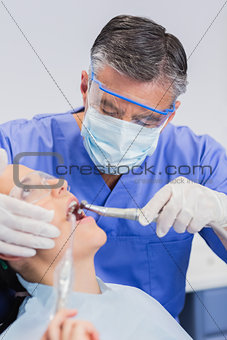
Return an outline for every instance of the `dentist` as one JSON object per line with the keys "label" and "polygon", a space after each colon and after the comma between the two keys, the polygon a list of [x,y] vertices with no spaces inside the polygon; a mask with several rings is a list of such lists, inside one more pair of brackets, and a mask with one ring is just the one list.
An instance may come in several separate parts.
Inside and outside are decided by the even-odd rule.
{"label": "dentist", "polygon": [[[165,28],[146,18],[122,15],[111,19],[97,37],[91,49],[91,63],[89,73],[82,71],[80,88],[83,100],[83,106],[67,113],[37,115],[30,120],[18,120],[5,123],[0,126],[0,147],[6,150],[10,164],[18,153],[31,151],[37,153],[37,157],[24,157],[21,163],[31,168],[44,171],[56,176],[64,175],[72,190],[79,200],[85,199],[91,204],[124,208],[142,208],[145,221],[150,222],[145,228],[137,222],[98,216],[91,212],[85,212],[95,217],[97,223],[108,235],[108,242],[96,255],[95,262],[97,275],[105,281],[138,287],[154,297],[176,318],[184,306],[185,288],[185,280],[194,232],[199,232],[210,247],[222,260],[227,262],[227,242],[211,227],[227,228],[227,157],[224,148],[208,135],[198,136],[186,126],[175,126],[170,123],[180,105],[178,97],[186,91],[187,79],[187,59],[183,46],[175,36],[166,32]],[[51,219],[50,215],[33,207],[17,206],[13,199],[9,201],[2,195],[0,201],[1,214],[0,219],[0,252],[17,256],[33,256],[36,248],[51,246],[52,239],[47,241],[46,237],[56,237],[56,231],[47,224]],[[40,152],[54,152],[63,156],[65,163],[59,164],[55,157],[39,155]],[[154,217],[159,213],[157,223],[153,222]]]}

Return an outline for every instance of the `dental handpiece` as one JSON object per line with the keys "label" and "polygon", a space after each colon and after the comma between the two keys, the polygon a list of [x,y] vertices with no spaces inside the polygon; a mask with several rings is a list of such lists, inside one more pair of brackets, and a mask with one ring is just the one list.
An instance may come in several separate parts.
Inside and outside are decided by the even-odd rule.
{"label": "dental handpiece", "polygon": [[[95,212],[100,215],[111,217],[120,218],[138,221],[143,225],[146,225],[142,221],[141,215],[142,215],[141,209],[137,208],[125,208],[127,209],[120,208],[116,208],[106,207],[89,204],[86,202],[88,201],[82,200],[79,208],[89,210]],[[156,222],[157,217],[153,218],[153,222]],[[146,224],[147,224],[151,223],[148,220]]]}
{"label": "dental handpiece", "polygon": [[[120,218],[138,221],[141,225],[145,226],[151,223],[152,222],[157,222],[157,218],[159,214],[163,210],[161,210],[155,218],[151,221],[148,220],[144,215],[142,211],[142,209],[136,208],[125,208],[127,209],[120,208],[116,208],[99,206],[91,204],[88,204],[86,200],[82,200],[79,208],[89,210],[95,212],[100,215],[118,218]],[[208,228],[213,228],[223,239],[227,240],[227,232],[224,228],[220,227],[206,225],[205,227]]]}
{"label": "dental handpiece", "polygon": [[54,287],[56,291],[56,301],[55,310],[54,314],[56,314],[60,309],[65,308],[69,295],[73,288],[74,279],[74,275],[73,252],[73,247],[74,231],[76,227],[76,218],[74,214],[70,214],[71,228],[71,234],[68,243],[68,247],[65,252],[62,258],[58,264],[55,270],[54,277]]}

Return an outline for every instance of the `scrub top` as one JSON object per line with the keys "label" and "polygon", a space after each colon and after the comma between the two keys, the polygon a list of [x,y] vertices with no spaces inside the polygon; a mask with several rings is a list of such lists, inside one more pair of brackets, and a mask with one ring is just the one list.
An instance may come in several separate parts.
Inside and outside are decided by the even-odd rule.
{"label": "scrub top", "polygon": [[[21,119],[8,122],[0,125],[0,147],[6,149],[11,164],[18,153],[25,152],[54,152],[62,155],[63,161],[49,155],[25,156],[19,162],[33,169],[47,172],[54,175],[62,174],[69,184],[72,192],[80,201],[84,199],[93,204],[110,207],[131,208],[143,207],[154,195],[160,188],[177,177],[182,176],[213,189],[227,194],[227,158],[224,148],[208,135],[197,136],[188,127],[169,124],[161,133],[157,147],[152,156],[148,156],[140,167],[129,173],[122,176],[111,191],[97,170],[84,147],[79,128],[72,114],[83,110],[79,109],[60,114],[43,114],[34,116],[31,120]],[[193,235],[187,232],[179,234],[172,227],[165,237],[159,239],[155,232],[155,222],[146,227],[141,226],[139,222],[101,216],[91,212],[86,213],[96,219],[98,225],[106,232],[108,239],[105,245],[100,249],[95,258],[96,274],[105,282],[133,286],[141,289],[159,301],[170,313],[176,318],[184,306],[186,273],[188,265]],[[217,255],[227,262],[227,251],[212,229],[204,227],[200,234]]]}
{"label": "scrub top", "polygon": [[[98,332],[101,340],[136,340],[140,339],[145,340],[188,340],[192,339],[160,304],[156,300],[137,288],[114,284],[105,284],[101,279],[97,278],[101,290],[101,294],[89,294],[76,292],[72,292],[69,297],[68,308],[77,309],[78,313],[75,319],[90,321],[94,326]],[[47,328],[54,309],[56,298],[53,287],[41,284],[27,282],[18,275],[19,280],[31,295],[24,302],[21,306],[17,320],[6,329],[2,336],[5,340],[13,340],[17,339],[30,340],[40,340]]]}

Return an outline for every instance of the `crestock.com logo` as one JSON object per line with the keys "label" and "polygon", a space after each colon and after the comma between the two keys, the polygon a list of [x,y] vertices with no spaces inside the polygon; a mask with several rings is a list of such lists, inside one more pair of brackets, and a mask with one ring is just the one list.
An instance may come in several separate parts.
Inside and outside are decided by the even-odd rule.
{"label": "crestock.com logo", "polygon": [[77,164],[67,166],[63,164],[57,165],[56,170],[56,174],[60,176],[69,175],[77,172],[81,175],[87,176],[92,174],[97,175],[104,172],[108,174],[117,175],[122,174],[120,173],[128,174],[130,173],[135,176],[147,175],[147,176],[151,175],[156,176],[167,175],[171,176],[176,175],[180,176],[193,175],[200,173],[203,175],[205,171],[208,171],[210,176],[212,173],[212,167],[209,165],[185,165],[185,164],[177,166],[175,165],[166,165],[162,171],[160,171],[153,165],[148,165],[145,160],[143,166],[137,165],[130,167],[126,165],[115,166],[108,164],[105,168],[102,166],[88,165],[82,164],[84,165],[75,165]]}
{"label": "crestock.com logo", "polygon": [[19,169],[20,161],[22,158],[29,157],[39,157],[52,157],[51,160],[52,164],[53,162],[53,158],[55,158],[58,163],[62,164],[64,163],[64,159],[63,158],[59,153],[55,152],[21,152],[23,153],[19,153],[14,157],[13,164],[13,180],[15,185],[23,189],[53,189],[61,187],[64,183],[64,178],[59,178],[57,183],[51,184],[25,184],[21,182],[19,174]]}
{"label": "crestock.com logo", "polygon": [[[166,164],[162,170],[156,169],[155,165],[149,165],[146,161],[141,165],[137,165],[130,167],[126,165],[114,166],[109,163],[107,167],[83,164],[83,165],[72,164],[68,165],[64,164],[64,159],[62,155],[56,152],[22,152],[15,156],[13,164],[13,179],[16,186],[26,189],[52,189],[61,187],[64,182],[64,176],[69,176],[76,173],[84,176],[95,175],[99,175],[104,172],[110,174],[117,175],[122,173],[122,168],[124,168],[123,173],[127,175],[130,173],[137,178],[142,175],[146,175],[146,179],[144,176],[140,179],[161,181],[162,175],[173,176],[182,176],[203,174],[207,171],[209,176],[212,174],[212,167],[209,165],[190,165],[184,164],[180,165]],[[37,185],[31,184],[25,184],[21,182],[19,174],[19,166],[21,159],[27,157],[38,157],[38,164],[42,164],[41,157],[51,157],[51,160],[44,159],[46,164],[51,164],[54,174],[49,174],[58,178],[58,182],[53,184],[43,184]],[[37,164],[37,162],[29,162],[26,160],[25,164]]]}

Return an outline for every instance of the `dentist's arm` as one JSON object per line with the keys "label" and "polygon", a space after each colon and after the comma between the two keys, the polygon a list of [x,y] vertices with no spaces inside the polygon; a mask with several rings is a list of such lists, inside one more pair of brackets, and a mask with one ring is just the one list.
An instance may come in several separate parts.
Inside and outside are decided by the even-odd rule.
{"label": "dentist's arm", "polygon": [[48,249],[54,247],[54,242],[51,238],[59,236],[60,232],[56,227],[49,223],[53,218],[54,212],[42,208],[3,194],[1,189],[4,180],[1,176],[8,165],[6,150],[0,149],[0,254],[9,256],[26,257],[34,256],[36,253],[36,249]]}
{"label": "dentist's arm", "polygon": [[223,193],[213,190],[182,177],[179,177],[166,185],[158,191],[142,210],[142,214],[140,214],[140,220],[141,224],[145,225],[151,222],[158,214],[156,231],[158,236],[162,237],[166,235],[171,227],[172,225],[176,232],[181,233],[187,231],[191,233],[199,232],[203,227],[208,226],[213,227],[217,235],[220,239],[227,250],[227,241],[217,232],[218,228],[227,235],[227,196]]}

